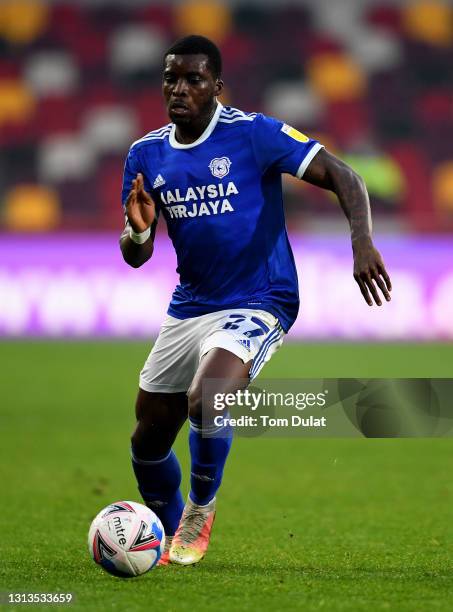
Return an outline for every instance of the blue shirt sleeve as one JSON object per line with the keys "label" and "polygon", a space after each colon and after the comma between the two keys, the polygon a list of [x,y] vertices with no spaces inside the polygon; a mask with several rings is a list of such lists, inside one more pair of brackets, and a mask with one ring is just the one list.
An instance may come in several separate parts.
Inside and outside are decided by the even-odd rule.
{"label": "blue shirt sleeve", "polygon": [[323,146],[317,141],[308,137],[290,126],[276,119],[259,114],[255,119],[252,134],[252,142],[256,160],[263,173],[272,167],[282,173],[288,173],[301,179],[304,173],[312,159]]}
{"label": "blue shirt sleeve", "polygon": [[132,147],[131,148],[128,153],[125,163],[123,176],[122,195],[122,204],[124,208],[128,196],[130,191],[132,187],[132,181],[135,179],[138,172],[142,172],[136,149]]}

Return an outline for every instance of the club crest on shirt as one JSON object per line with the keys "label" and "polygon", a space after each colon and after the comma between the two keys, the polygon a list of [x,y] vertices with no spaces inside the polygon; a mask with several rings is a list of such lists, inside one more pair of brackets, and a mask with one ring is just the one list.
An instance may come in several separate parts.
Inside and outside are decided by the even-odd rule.
{"label": "club crest on shirt", "polygon": [[214,177],[221,178],[225,177],[229,173],[232,161],[227,157],[222,157],[220,158],[215,158],[210,162],[209,167]]}

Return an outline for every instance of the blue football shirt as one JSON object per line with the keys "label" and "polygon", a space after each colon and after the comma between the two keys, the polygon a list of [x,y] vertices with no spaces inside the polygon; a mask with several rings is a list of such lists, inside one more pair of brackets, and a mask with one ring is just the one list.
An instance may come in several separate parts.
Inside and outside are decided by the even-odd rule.
{"label": "blue football shirt", "polygon": [[297,273],[285,226],[281,174],[286,172],[301,179],[307,167],[322,145],[280,121],[260,114],[248,113],[218,104],[215,114],[205,131],[198,140],[190,144],[180,144],[175,137],[175,125],[171,124],[149,133],[131,145],[125,164],[122,197],[124,207],[133,180],[140,171],[144,177],[145,189],[153,196],[158,214],[165,217],[169,236],[175,248],[180,281],[173,294],[167,313],[177,318],[183,319],[231,308],[264,309],[278,318],[283,329],[287,332],[296,319],[299,306]]}

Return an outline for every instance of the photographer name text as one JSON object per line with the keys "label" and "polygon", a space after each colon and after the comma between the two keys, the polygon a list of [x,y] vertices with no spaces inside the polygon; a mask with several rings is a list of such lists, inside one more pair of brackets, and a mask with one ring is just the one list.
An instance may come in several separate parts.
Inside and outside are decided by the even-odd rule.
{"label": "photographer name text", "polygon": [[214,419],[214,425],[218,427],[230,426],[238,428],[259,427],[280,427],[285,428],[290,427],[319,428],[327,426],[327,420],[325,416],[318,418],[312,416],[304,418],[298,415],[292,415],[290,418],[286,417],[272,417],[268,415],[261,415],[254,417],[247,415],[243,415],[237,418],[234,418],[221,415],[217,415]]}

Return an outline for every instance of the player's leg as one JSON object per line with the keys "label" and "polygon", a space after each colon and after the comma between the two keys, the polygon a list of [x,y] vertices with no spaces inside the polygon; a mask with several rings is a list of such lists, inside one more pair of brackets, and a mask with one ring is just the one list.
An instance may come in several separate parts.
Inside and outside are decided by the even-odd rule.
{"label": "player's leg", "polygon": [[201,360],[188,392],[188,403],[190,426],[190,446],[192,462],[192,473],[190,499],[198,505],[206,505],[214,498],[221,482],[224,467],[232,441],[232,428],[227,424],[216,426],[214,417],[223,415],[222,411],[214,410],[214,398],[217,394],[224,395],[245,389],[264,364],[281,344],[283,333],[277,319],[270,314],[262,311],[242,310],[224,315],[223,319],[215,325],[201,347]]}
{"label": "player's leg", "polygon": [[[190,500],[198,505],[204,506],[213,500],[221,482],[225,464],[232,442],[232,429],[230,425],[215,426],[215,417],[223,416],[222,412],[214,410],[214,394],[224,394],[233,393],[247,386],[251,361],[245,363],[236,355],[222,348],[214,348],[203,356],[188,393],[188,407],[190,427],[189,432],[189,444],[191,456],[191,479]],[[215,381],[215,386],[203,397],[203,382],[210,379]]]}
{"label": "player's leg", "polygon": [[277,319],[270,314],[260,311],[241,310],[228,312],[213,322],[201,346],[201,361],[188,392],[190,428],[189,438],[192,464],[191,475],[191,491],[170,551],[170,560],[182,564],[196,563],[203,557],[207,549],[215,513],[215,496],[220,485],[226,460],[231,446],[232,432],[230,425],[215,426],[214,417],[223,414],[214,409],[214,395],[219,394],[235,393],[238,389],[244,389],[274,352],[281,345],[283,333]]}
{"label": "player's leg", "polygon": [[184,504],[180,490],[181,476],[180,466],[172,447],[178,432],[187,418],[187,398],[185,393],[153,393],[139,389],[136,404],[136,412],[137,424],[131,439],[132,447],[132,463],[139,490],[146,505],[156,513],[162,522],[167,536],[173,536],[178,525]]}
{"label": "player's leg", "polygon": [[213,404],[208,397],[202,398],[204,379],[221,379],[216,382],[215,393],[231,393],[245,386],[252,361],[245,363],[238,357],[223,348],[214,348],[203,356],[188,393],[188,402],[190,426],[189,443],[191,458],[191,489],[178,530],[172,544],[170,555],[171,561],[182,564],[190,564],[198,562],[204,555],[208,547],[210,534],[215,515],[215,495],[221,483],[225,463],[229,453],[232,441],[232,430],[229,425],[216,427],[213,418],[220,413],[209,410]]}
{"label": "player's leg", "polygon": [[[184,505],[179,488],[181,480],[181,469],[172,447],[177,434],[187,417],[187,397],[186,393],[197,367],[199,358],[199,342],[190,320],[178,320],[172,317],[166,317],[157,340],[140,374],[140,387],[136,404],[137,425],[132,437],[132,446],[133,466],[140,490],[145,502],[161,519],[166,533],[166,551],[176,530]],[[161,563],[169,556],[164,554]]]}

